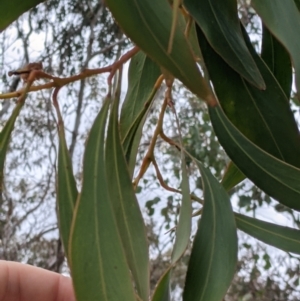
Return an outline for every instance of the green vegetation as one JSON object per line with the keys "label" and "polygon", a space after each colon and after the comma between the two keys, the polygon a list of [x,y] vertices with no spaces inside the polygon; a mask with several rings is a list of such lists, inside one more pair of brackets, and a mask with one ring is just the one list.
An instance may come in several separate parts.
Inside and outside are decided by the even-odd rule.
{"label": "green vegetation", "polygon": [[[44,70],[35,70],[28,67],[11,72],[17,76],[27,73],[29,77],[20,90],[1,94],[0,99],[17,98],[15,108],[0,132],[0,185],[2,194],[7,185],[4,164],[9,151],[9,144],[14,142],[13,131],[18,128],[17,122],[28,96],[43,90],[52,91],[51,100],[56,112],[58,144],[57,148],[56,193],[60,233],[78,301],[91,300],[144,300],[163,301],[171,300],[170,291],[172,281],[186,256],[188,261],[182,294],[183,301],[222,301],[229,289],[237,269],[238,259],[238,229],[265,243],[293,254],[300,255],[300,230],[267,222],[235,212],[232,208],[233,189],[245,179],[251,180],[257,190],[261,202],[274,202],[278,208],[294,217],[300,209],[300,138],[297,124],[290,100],[298,102],[300,83],[299,43],[300,13],[294,0],[251,1],[246,9],[256,12],[263,24],[261,51],[254,47],[241,19],[237,2],[228,0],[182,1],[152,0],[106,0],[106,5],[118,25],[134,45],[121,56],[119,51],[116,56],[107,55],[107,59],[116,58],[114,63],[88,68],[89,59],[79,67],[69,63],[68,76],[54,76],[44,63]],[[106,95],[89,131],[84,147],[82,174],[76,179],[73,157],[76,137],[68,149],[64,114],[60,100],[63,88],[80,83],[104,73],[108,74],[107,82],[103,84]],[[168,227],[175,225],[172,231],[173,247],[167,264],[153,291],[151,283],[149,249],[144,209],[148,209],[148,217],[154,218],[154,208],[160,199],[149,200],[143,209],[136,198],[150,167],[154,167],[154,178],[165,190],[181,195],[180,208],[169,216],[168,205],[160,211]],[[0,31],[4,30],[16,18],[31,7],[33,13],[39,1],[25,2],[29,5],[24,7],[21,0],[0,3]],[[172,166],[171,171],[179,184],[175,189],[162,178],[160,157],[166,153]],[[123,65],[129,61],[128,87],[124,102],[121,103],[121,82]],[[154,114],[155,120],[150,127],[153,132],[144,151],[139,151],[143,141],[143,128]],[[178,99],[194,107],[191,115],[181,112],[186,106],[176,104]],[[165,122],[171,117],[176,132],[171,138]],[[249,195],[239,195],[239,204],[246,202],[250,209]],[[230,160],[226,168],[223,152],[216,141],[216,136]],[[161,104],[153,103],[158,93],[163,94]],[[199,218],[196,233],[192,231],[194,218]],[[102,37],[99,29],[93,31],[93,39]],[[91,98],[99,99],[102,92],[91,93]],[[162,142],[169,146],[167,151],[158,145]],[[38,79],[47,80],[46,84],[35,84]],[[208,141],[199,147],[198,141],[202,139]],[[78,33],[84,35],[84,22]],[[296,92],[291,88],[294,77]],[[107,21],[102,26],[114,27]],[[115,30],[117,36],[123,37],[119,31]],[[85,52],[78,46],[78,53]],[[94,90],[100,89],[95,83]],[[82,89],[81,100],[85,97]],[[269,258],[265,255],[266,266]],[[196,174],[197,180],[191,181]]]}

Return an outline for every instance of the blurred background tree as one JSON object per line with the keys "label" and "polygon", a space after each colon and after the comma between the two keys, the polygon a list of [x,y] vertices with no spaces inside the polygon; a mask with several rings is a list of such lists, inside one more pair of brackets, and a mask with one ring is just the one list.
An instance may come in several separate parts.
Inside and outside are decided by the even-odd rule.
{"label": "blurred background tree", "polygon": [[[44,90],[29,96],[17,122],[7,158],[5,171],[6,185],[0,196],[0,259],[20,261],[58,272],[68,272],[57,224],[55,199],[56,139],[56,126],[49,91]],[[33,9],[21,17],[0,35],[0,61],[2,73],[0,88],[2,92],[15,90],[22,85],[17,78],[7,78],[7,71],[21,67],[29,62],[42,61],[46,72],[59,76],[67,76],[78,73],[85,68],[102,67],[117,59],[130,45],[130,41],[126,38],[105,7],[104,2],[99,0],[50,0]],[[236,276],[225,300],[299,300],[299,258],[267,246],[240,233],[239,252],[239,263]],[[152,263],[151,271],[152,285],[156,283],[168,264],[170,253],[170,247],[174,237],[173,229],[176,225],[180,201],[180,195],[162,188],[155,175],[153,166],[141,181],[137,191],[143,213],[147,218],[148,233]],[[68,145],[75,169],[78,186],[81,182],[81,169],[83,146],[92,122],[100,108],[105,94],[105,75],[79,81],[65,87],[59,97],[65,122]],[[174,96],[175,106],[179,119],[185,147],[196,158],[208,166],[212,166],[212,172],[220,180],[229,161],[214,135],[205,106],[179,84],[175,86]],[[276,204],[249,181],[244,181],[231,191],[234,210],[254,216],[258,215],[265,219],[276,220],[276,211],[285,212],[286,219],[281,223],[295,226],[299,226],[299,217],[291,210]],[[180,186],[180,154],[177,149],[161,141],[156,150],[163,155],[156,156],[165,184],[177,190]],[[252,35],[255,46],[260,48],[261,26],[256,15],[249,7],[249,0],[239,0],[240,18],[247,29]],[[144,128],[142,141],[138,155],[140,163],[149,144],[151,135],[158,118],[158,108],[154,103]],[[178,292],[182,287],[184,282],[183,275],[189,255],[188,251],[173,276],[173,299],[177,300]],[[200,196],[202,192],[200,175],[192,162],[187,161],[192,193]],[[167,110],[164,127],[165,134],[175,140],[178,138],[178,131],[172,110]],[[0,126],[3,127],[13,107],[11,100],[1,101]],[[294,104],[295,115],[299,108]],[[157,94],[156,99],[161,98],[161,93]],[[195,204],[195,212],[200,207]]]}

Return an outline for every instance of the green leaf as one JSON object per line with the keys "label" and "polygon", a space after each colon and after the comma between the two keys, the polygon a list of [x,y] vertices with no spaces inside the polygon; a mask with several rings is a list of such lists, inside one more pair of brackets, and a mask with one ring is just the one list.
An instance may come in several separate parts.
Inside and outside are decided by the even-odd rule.
{"label": "green leaf", "polygon": [[27,1],[19,0],[3,0],[1,1],[0,2],[0,32],[4,30],[4,29],[21,15],[25,12],[32,8],[36,6],[40,3],[44,2],[44,0],[25,0]]}
{"label": "green leaf", "polygon": [[189,182],[186,167],[184,151],[182,149],[181,154],[181,159],[182,181],[181,185],[182,195],[182,202],[180,210],[179,220],[176,229],[176,236],[172,254],[171,259],[171,265],[165,272],[159,281],[155,289],[152,299],[152,301],[166,301],[170,300],[170,292],[169,283],[172,270],[176,263],[181,257],[186,249],[190,240],[191,230],[192,206],[190,195]]}
{"label": "green leaf", "polygon": [[153,89],[156,91],[152,91],[152,93],[149,97],[149,101],[146,102],[145,105],[144,109],[141,111],[132,124],[129,130],[126,134],[126,136],[122,142],[122,144],[128,166],[129,174],[132,179],[134,171],[136,164],[136,158],[141,139],[143,126],[147,116],[147,114],[150,108],[155,95],[157,89]]}
{"label": "green leaf", "polygon": [[128,89],[122,107],[120,119],[120,133],[122,138],[125,137],[132,126],[132,124],[143,109],[147,100],[152,93],[153,88],[158,78],[161,74],[160,68],[148,57],[144,53],[140,51],[131,59],[128,72]]}
{"label": "green leaf", "polygon": [[[141,299],[145,301],[149,300],[150,290],[148,248],[146,230],[141,212],[134,191],[127,167],[120,140],[118,118],[118,101],[114,100],[111,111],[110,119],[107,132],[107,136],[105,156],[105,162],[106,178],[109,179],[108,188],[109,195],[117,223],[119,232],[129,267],[136,285],[137,291]],[[121,299],[126,301],[126,298]]]}
{"label": "green leaf", "polygon": [[274,224],[239,214],[235,213],[236,224],[239,229],[252,236],[262,241],[267,244],[271,245],[285,251],[300,254],[300,230],[295,229]]}
{"label": "green leaf", "polygon": [[238,73],[249,82],[260,89],[265,89],[265,83],[246,45],[241,32],[237,9],[237,4],[235,0],[225,0],[221,1],[217,0],[204,0],[200,1],[196,0],[184,0],[184,6],[200,27],[213,49]]}
{"label": "green leaf", "polygon": [[199,161],[195,161],[197,164],[202,176],[204,191],[204,206],[198,229],[194,241],[188,268],[183,296],[183,301],[221,301],[229,287],[235,272],[237,257],[237,238],[235,222],[229,198],[226,192],[219,182],[215,179],[207,169],[205,169]]}
{"label": "green leaf", "polygon": [[3,189],[4,167],[6,155],[9,144],[12,131],[13,131],[15,122],[24,104],[24,101],[19,101],[16,105],[12,113],[12,114],[6,123],[0,134],[0,193],[2,193]]}
{"label": "green leaf", "polygon": [[213,108],[209,108],[209,110],[213,126],[219,141],[228,155],[241,171],[243,173],[260,188],[272,197],[276,199],[284,205],[294,209],[300,211],[300,184],[299,180],[300,176],[300,169],[294,167],[276,158],[262,150],[245,137],[228,119],[222,109],[218,106]]}
{"label": "green leaf", "polygon": [[177,262],[183,254],[187,247],[190,240],[191,230],[192,208],[192,203],[190,195],[189,182],[187,173],[185,156],[183,150],[181,152],[181,162],[182,180],[181,184],[182,196],[182,200],[180,210],[179,218],[175,233],[176,237],[172,254],[171,261],[172,264]]}
{"label": "green leaf", "polygon": [[265,26],[263,26],[262,47],[261,53],[261,57],[274,75],[277,80],[279,84],[282,88],[288,100],[290,96],[292,85],[292,66],[289,54],[286,50],[282,45],[270,32]]}
{"label": "green leaf", "polygon": [[71,231],[70,242],[70,264],[75,293],[77,301],[96,300],[106,301],[117,300],[123,300],[136,301],[130,272],[127,263],[121,240],[111,198],[108,193],[108,186],[114,186],[116,182],[115,178],[108,179],[105,169],[105,156],[104,152],[106,121],[110,98],[108,98],[96,119],[93,125],[87,142],[84,156],[83,177],[82,191],[76,204]]}
{"label": "green leaf", "polygon": [[172,9],[167,1],[155,0],[107,0],[106,3],[114,16],[117,22],[128,36],[147,54],[162,67],[169,71],[174,76],[180,80],[194,93],[209,103],[214,104],[216,101],[207,84],[203,78],[197,65],[189,43],[184,35],[185,23],[184,18],[180,15],[178,17],[176,30],[173,42],[172,52],[168,53],[168,45],[172,23]]}
{"label": "green leaf", "polygon": [[229,119],[243,134],[257,145],[274,156],[293,165],[300,167],[300,158],[299,154],[300,146],[300,140],[298,128],[286,97],[282,89],[266,65],[256,53],[250,43],[247,35],[245,33],[246,42],[253,57],[266,83],[266,90],[262,91],[257,89],[248,83],[237,73],[231,68],[225,62],[210,46],[206,40],[204,35],[198,27],[198,38],[205,62],[216,93],[223,109]]}
{"label": "green leaf", "polygon": [[132,176],[134,171],[137,152],[139,144],[142,134],[142,130],[147,113],[151,105],[158,88],[154,86],[161,72],[159,67],[148,57],[143,52],[139,52],[131,60],[128,73],[128,90],[121,110],[120,121],[120,133],[125,154],[129,167],[130,175]]}
{"label": "green leaf", "polygon": [[286,0],[284,1],[280,0],[252,0],[251,4],[261,18],[266,27],[270,30],[275,37],[283,44],[288,51],[291,56],[292,60],[296,73],[296,83],[298,94],[300,87],[300,59],[299,55],[300,45],[300,39],[295,36],[295,32],[300,26],[300,14],[294,1],[295,0]]}
{"label": "green leaf", "polygon": [[58,118],[58,125],[59,146],[58,157],[57,180],[57,198],[59,217],[59,226],[60,230],[65,251],[66,254],[69,254],[69,244],[70,232],[73,216],[75,204],[77,199],[78,195],[75,178],[73,172],[72,164],[71,160],[67,146],[65,136],[65,132],[63,120],[60,112],[59,105],[54,103],[57,112]]}
{"label": "green leaf", "polygon": [[195,57],[196,57],[200,64],[201,66],[201,60],[202,56],[198,41],[196,27],[196,23],[193,21],[188,34],[188,38],[189,40],[190,46]]}
{"label": "green leaf", "polygon": [[237,168],[235,164],[231,161],[228,165],[224,175],[222,179],[221,183],[226,191],[228,191],[230,190],[245,179],[245,175]]}
{"label": "green leaf", "polygon": [[296,5],[298,9],[299,11],[300,9],[300,0],[294,0]]}
{"label": "green leaf", "polygon": [[169,301],[170,299],[170,289],[169,285],[170,279],[170,275],[172,267],[171,265],[165,272],[162,276],[158,282],[156,286],[151,300],[154,301]]}

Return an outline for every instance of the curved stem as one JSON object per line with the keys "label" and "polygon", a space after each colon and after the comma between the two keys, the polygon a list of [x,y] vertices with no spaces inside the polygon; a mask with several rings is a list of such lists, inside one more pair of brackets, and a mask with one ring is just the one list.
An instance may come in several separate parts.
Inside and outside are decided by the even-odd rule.
{"label": "curved stem", "polygon": [[[9,93],[0,94],[0,99],[9,99],[15,97],[20,97],[24,92],[26,90],[25,94],[29,92],[59,87],[62,87],[68,84],[76,81],[85,79],[85,78],[104,73],[110,73],[108,80],[109,86],[113,77],[118,69],[134,55],[139,51],[139,47],[135,47],[125,54],[116,62],[108,66],[102,68],[90,69],[85,69],[80,73],[76,75],[64,78],[56,77],[49,74],[41,70],[32,70],[29,74],[28,81],[30,80],[32,81],[29,87],[27,86],[17,91]],[[39,79],[39,78],[50,79],[51,82],[41,85],[35,86],[31,86],[34,80]],[[17,72],[10,72],[10,75],[15,75],[13,74],[19,75],[17,70]],[[25,72],[24,70],[20,72]],[[26,72],[29,72],[27,69]]]}

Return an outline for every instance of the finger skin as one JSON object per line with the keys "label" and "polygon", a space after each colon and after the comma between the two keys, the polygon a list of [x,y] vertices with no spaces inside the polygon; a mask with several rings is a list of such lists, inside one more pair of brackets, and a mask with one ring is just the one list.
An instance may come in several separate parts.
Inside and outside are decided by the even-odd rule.
{"label": "finger skin", "polygon": [[0,301],[76,301],[73,290],[71,279],[62,275],[39,268],[19,263],[4,261],[0,261]]}

